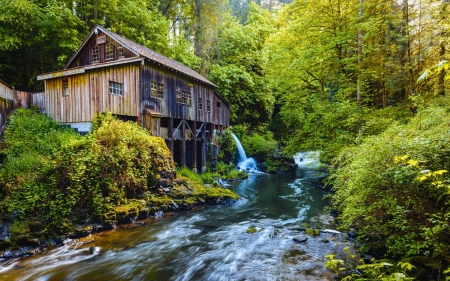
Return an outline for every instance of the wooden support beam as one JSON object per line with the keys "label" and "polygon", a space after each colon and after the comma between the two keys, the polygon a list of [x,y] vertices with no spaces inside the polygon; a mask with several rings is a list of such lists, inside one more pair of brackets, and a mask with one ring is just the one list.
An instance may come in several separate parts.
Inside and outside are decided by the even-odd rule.
{"label": "wooden support beam", "polygon": [[206,125],[204,122],[202,126],[201,145],[202,150],[201,157],[201,172],[206,172],[206,152],[207,146],[206,148],[207,143],[206,136]]}
{"label": "wooden support beam", "polygon": [[175,160],[174,157],[174,146],[173,129],[173,119],[171,116],[169,119],[168,136],[169,134],[169,149],[172,155],[173,160]]}
{"label": "wooden support beam", "polygon": [[197,172],[197,138],[195,133],[197,129],[196,123],[198,122],[194,121],[193,122],[193,129],[192,127],[194,134],[193,139],[192,156],[192,168],[194,172]]}
{"label": "wooden support beam", "polygon": [[186,126],[186,120],[182,120],[181,131],[181,137],[182,141],[181,146],[181,153],[180,166],[184,167],[185,169],[186,165],[186,132],[185,134]]}

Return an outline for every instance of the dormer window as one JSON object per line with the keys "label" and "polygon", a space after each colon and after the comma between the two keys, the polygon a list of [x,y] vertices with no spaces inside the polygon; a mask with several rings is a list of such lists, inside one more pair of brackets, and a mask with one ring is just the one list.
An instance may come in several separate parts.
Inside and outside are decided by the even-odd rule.
{"label": "dormer window", "polygon": [[111,44],[106,44],[105,51],[105,58],[106,60],[110,60],[114,58],[114,56],[113,45]]}
{"label": "dormer window", "polygon": [[99,46],[94,46],[92,49],[92,61],[93,63],[100,62]]}
{"label": "dormer window", "polygon": [[120,58],[124,57],[124,48],[121,46],[117,48],[118,52]]}

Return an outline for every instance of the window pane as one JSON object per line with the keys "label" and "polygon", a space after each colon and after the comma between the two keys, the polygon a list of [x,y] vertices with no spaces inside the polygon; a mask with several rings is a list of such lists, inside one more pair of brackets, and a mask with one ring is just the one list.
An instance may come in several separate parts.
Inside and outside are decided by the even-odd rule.
{"label": "window pane", "polygon": [[107,44],[105,49],[106,51],[105,58],[108,59],[112,59],[114,58],[113,47],[111,44]]}
{"label": "window pane", "polygon": [[92,61],[94,62],[98,62],[100,61],[99,48],[98,46],[94,46],[92,49]]}

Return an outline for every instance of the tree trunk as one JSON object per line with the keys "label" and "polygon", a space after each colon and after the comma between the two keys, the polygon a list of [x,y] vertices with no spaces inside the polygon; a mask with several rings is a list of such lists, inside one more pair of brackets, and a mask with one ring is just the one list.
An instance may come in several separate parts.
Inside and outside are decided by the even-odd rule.
{"label": "tree trunk", "polygon": [[[361,69],[360,71],[361,66],[362,46],[362,33],[361,28],[358,32],[358,38],[357,57],[357,103],[360,104],[361,100]],[[361,20],[362,16],[362,8],[363,0],[360,0],[359,3],[360,4],[359,9],[359,17]]]}

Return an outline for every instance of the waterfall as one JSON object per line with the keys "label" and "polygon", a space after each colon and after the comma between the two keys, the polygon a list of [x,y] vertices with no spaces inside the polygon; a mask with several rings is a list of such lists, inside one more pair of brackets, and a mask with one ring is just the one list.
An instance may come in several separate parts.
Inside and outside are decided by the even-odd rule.
{"label": "waterfall", "polygon": [[237,146],[238,156],[238,163],[237,167],[242,171],[257,173],[261,173],[258,169],[256,160],[252,158],[247,158],[245,151],[241,143],[235,134],[232,133],[232,136]]}
{"label": "waterfall", "polygon": [[244,162],[247,158],[245,151],[242,145],[237,137],[233,132],[232,135],[232,136],[237,146],[238,154],[238,163]]}

